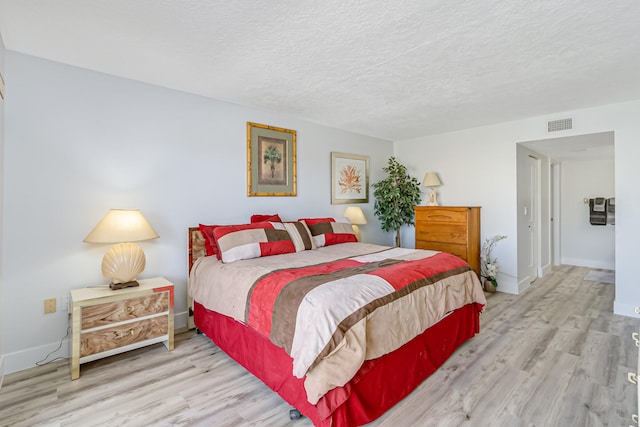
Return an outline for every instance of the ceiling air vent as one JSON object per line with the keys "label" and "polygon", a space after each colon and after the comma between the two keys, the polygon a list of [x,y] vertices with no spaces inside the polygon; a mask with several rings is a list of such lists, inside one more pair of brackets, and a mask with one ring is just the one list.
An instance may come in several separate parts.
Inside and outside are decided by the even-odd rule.
{"label": "ceiling air vent", "polygon": [[568,130],[572,129],[572,118],[567,118],[565,119],[556,120],[550,121],[548,123],[548,132],[554,132]]}

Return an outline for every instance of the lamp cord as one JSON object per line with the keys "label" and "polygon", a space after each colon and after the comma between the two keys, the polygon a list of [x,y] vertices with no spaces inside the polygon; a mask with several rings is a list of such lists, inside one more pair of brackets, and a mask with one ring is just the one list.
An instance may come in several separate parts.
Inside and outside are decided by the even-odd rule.
{"label": "lamp cord", "polygon": [[68,337],[69,336],[70,328],[70,324],[69,326],[68,324],[67,329],[65,336],[61,339],[59,344],[57,348],[48,353],[43,359],[35,363],[36,366],[43,366],[58,360],[65,360],[69,358],[60,356],[48,361],[45,360],[54,353],[61,349],[64,339]]}

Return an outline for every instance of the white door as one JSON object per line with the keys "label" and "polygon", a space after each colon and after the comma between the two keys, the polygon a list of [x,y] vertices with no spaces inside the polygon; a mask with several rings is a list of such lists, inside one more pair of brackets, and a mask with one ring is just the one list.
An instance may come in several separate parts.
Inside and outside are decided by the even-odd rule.
{"label": "white door", "polygon": [[551,191],[551,195],[550,199],[551,205],[551,246],[552,255],[551,257],[552,265],[560,265],[560,167],[561,167],[559,163],[551,163],[551,183],[550,187]]}
{"label": "white door", "polygon": [[527,272],[531,282],[535,281],[538,276],[538,260],[539,256],[538,249],[538,233],[537,216],[539,192],[538,180],[539,176],[538,170],[539,166],[539,160],[529,155],[528,161],[529,177],[529,182],[527,198],[527,206],[524,207],[524,214],[526,218],[528,229],[528,237],[529,257],[527,265]]}

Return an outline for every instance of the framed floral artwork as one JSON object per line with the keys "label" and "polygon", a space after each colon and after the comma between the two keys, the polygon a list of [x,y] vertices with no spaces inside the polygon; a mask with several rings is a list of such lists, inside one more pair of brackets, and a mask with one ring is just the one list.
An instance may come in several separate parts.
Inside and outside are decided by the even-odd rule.
{"label": "framed floral artwork", "polygon": [[369,199],[369,157],[360,155],[332,152],[331,155],[331,190],[332,194],[331,199],[331,204],[368,203]]}
{"label": "framed floral artwork", "polygon": [[297,196],[296,167],[296,131],[282,128],[247,122],[247,196]]}

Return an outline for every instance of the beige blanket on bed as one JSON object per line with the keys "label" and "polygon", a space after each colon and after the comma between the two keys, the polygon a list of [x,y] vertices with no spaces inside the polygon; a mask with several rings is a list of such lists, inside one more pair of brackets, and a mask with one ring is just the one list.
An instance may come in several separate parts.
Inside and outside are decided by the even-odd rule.
{"label": "beige blanket on bed", "polygon": [[[279,328],[265,335],[286,350],[293,359],[293,374],[298,377],[304,377],[308,400],[314,404],[330,389],[343,385],[351,379],[365,360],[377,358],[400,347],[456,309],[473,302],[486,304],[479,280],[467,266],[435,275],[428,280],[428,285],[412,286],[410,291],[398,290],[399,285],[376,274],[357,274],[346,277],[335,278],[305,295],[293,309],[295,333],[290,337],[278,335]],[[438,252],[386,247],[360,243],[349,243],[291,254],[259,258],[224,264],[212,257],[197,259],[190,274],[189,291],[192,297],[207,308],[233,318],[243,323],[249,323],[249,301],[257,283],[264,277],[279,269],[323,265],[340,259],[362,263],[362,268],[371,265],[398,265],[403,261],[412,261],[434,257]],[[364,290],[353,296],[355,286],[363,286]],[[325,317],[326,310],[333,313]]]}

